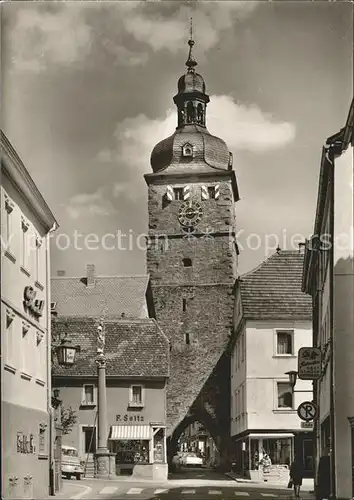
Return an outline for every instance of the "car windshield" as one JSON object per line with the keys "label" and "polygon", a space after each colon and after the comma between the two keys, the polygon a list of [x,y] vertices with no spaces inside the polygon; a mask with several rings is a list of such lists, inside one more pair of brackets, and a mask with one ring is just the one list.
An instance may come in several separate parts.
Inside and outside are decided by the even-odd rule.
{"label": "car windshield", "polygon": [[71,449],[66,449],[62,448],[62,454],[66,456],[73,457],[78,457],[78,453],[77,450]]}

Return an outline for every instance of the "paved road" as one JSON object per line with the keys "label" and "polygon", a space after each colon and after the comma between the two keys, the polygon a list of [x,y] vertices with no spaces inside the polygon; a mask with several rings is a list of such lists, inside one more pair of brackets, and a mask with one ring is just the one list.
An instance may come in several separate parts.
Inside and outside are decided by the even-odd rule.
{"label": "paved road", "polygon": [[[161,485],[149,482],[133,481],[129,478],[118,481],[112,481],[86,480],[81,482],[82,485],[90,486],[93,490],[88,494],[80,498],[87,499],[112,500],[234,500],[286,500],[294,498],[290,490],[240,483],[231,480],[224,475],[212,471],[202,470],[183,470],[181,473],[170,475],[169,480]],[[307,500],[312,497],[307,493],[303,493],[302,498]]]}

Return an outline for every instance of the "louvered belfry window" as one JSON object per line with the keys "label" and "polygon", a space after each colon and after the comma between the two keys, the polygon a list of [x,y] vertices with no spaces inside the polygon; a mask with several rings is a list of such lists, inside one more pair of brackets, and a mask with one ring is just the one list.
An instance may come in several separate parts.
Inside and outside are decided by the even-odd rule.
{"label": "louvered belfry window", "polygon": [[280,355],[289,355],[293,354],[293,337],[292,332],[288,331],[282,332],[277,332],[277,354]]}

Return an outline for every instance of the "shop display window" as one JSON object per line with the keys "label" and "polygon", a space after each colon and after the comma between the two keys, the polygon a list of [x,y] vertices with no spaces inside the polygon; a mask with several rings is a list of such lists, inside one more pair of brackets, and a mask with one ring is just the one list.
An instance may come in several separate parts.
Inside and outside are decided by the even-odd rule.
{"label": "shop display window", "polygon": [[149,440],[130,440],[128,441],[114,441],[112,445],[112,452],[116,454],[116,462],[122,465],[127,464],[149,464]]}

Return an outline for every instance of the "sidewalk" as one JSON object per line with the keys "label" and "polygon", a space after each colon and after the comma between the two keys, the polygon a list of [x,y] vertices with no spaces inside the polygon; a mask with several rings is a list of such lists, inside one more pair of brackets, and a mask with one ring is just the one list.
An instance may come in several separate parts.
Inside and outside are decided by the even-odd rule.
{"label": "sidewalk", "polygon": [[55,496],[51,496],[48,498],[53,499],[64,499],[77,500],[81,498],[92,491],[92,488],[86,485],[82,484],[77,484],[78,482],[71,481],[73,482],[64,482],[61,491],[55,494]]}
{"label": "sidewalk", "polygon": [[[287,488],[287,484],[281,483],[276,483],[261,481],[253,481],[233,472],[229,472],[224,474],[237,482],[246,484],[255,485],[262,485],[262,487],[277,488],[283,488],[281,489]],[[314,479],[303,478],[303,484],[301,488],[301,492],[308,494],[307,498],[315,498],[314,491]]]}

